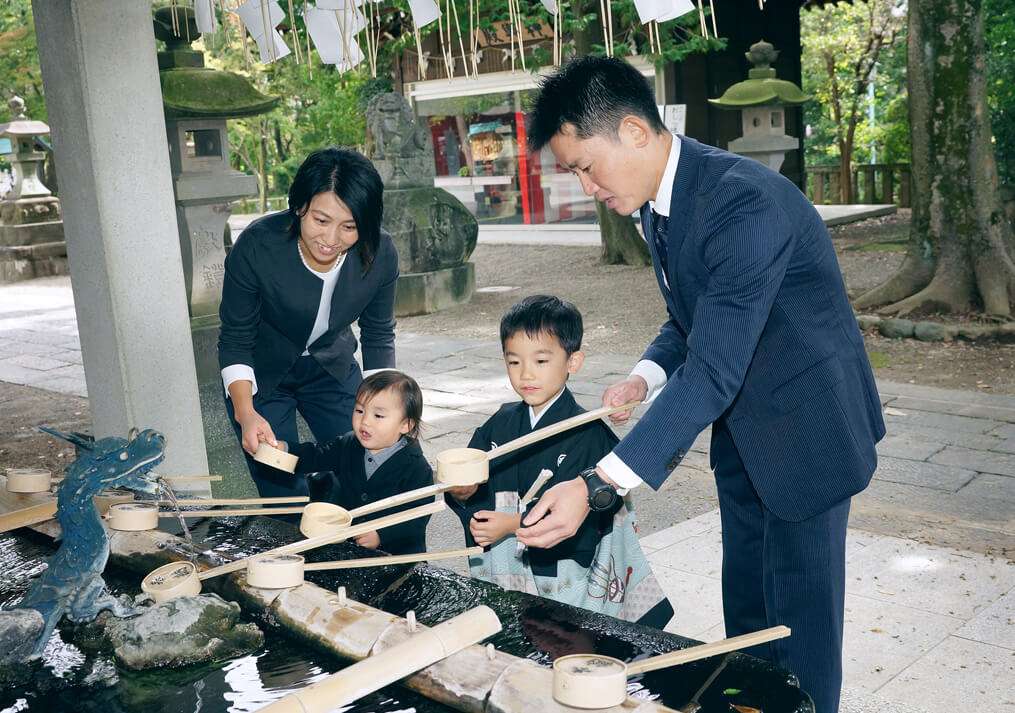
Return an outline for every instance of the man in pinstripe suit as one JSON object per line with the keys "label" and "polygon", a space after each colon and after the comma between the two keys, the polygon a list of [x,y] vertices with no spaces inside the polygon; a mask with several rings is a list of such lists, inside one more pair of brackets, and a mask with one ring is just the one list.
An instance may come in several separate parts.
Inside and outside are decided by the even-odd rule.
{"label": "man in pinstripe suit", "polygon": [[621,215],[639,211],[669,317],[628,378],[604,392],[604,405],[647,399],[653,403],[626,437],[585,478],[560,484],[546,493],[528,516],[517,538],[528,546],[546,547],[573,533],[588,512],[587,494],[595,487],[661,486],[702,430],[712,425],[711,462],[715,472],[723,531],[723,605],[727,637],[783,623],[793,629],[792,636],[751,651],[791,669],[814,700],[818,713],[835,713],[840,698],[846,528],[851,496],[865,488],[876,466],[875,444],[885,433],[876,386],[826,228],[813,207],[792,183],[759,163],[667,132],[659,119],[651,87],[633,67],[616,59],[580,58],[545,80],[529,120],[530,151],[549,145],[560,163],[576,174],[584,191]]}

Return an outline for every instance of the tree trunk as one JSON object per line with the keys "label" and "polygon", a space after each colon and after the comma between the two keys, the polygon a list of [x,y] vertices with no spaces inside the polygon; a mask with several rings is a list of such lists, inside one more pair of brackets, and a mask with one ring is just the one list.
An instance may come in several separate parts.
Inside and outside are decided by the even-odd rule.
{"label": "tree trunk", "polygon": [[601,262],[605,264],[622,264],[640,266],[652,265],[651,256],[646,243],[638,231],[632,219],[628,216],[621,216],[597,202],[596,209],[601,232],[602,249]]}
{"label": "tree trunk", "polygon": [[844,205],[852,203],[852,174],[851,169],[852,147],[845,142],[840,141],[839,176],[839,202]]}
{"label": "tree trunk", "polygon": [[267,145],[267,139],[266,135],[267,127],[266,123],[262,120],[259,141],[259,152],[258,156],[259,162],[258,170],[259,178],[259,209],[261,213],[266,213],[268,209],[268,168]]}
{"label": "tree trunk", "polygon": [[858,298],[855,306],[860,309],[882,306],[880,312],[892,314],[981,311],[995,318],[1009,319],[1015,288],[1015,264],[1011,258],[1012,229],[1002,213],[988,108],[986,104],[985,54],[982,0],[909,0],[908,75],[914,192],[912,222],[907,256],[899,272],[883,284]]}

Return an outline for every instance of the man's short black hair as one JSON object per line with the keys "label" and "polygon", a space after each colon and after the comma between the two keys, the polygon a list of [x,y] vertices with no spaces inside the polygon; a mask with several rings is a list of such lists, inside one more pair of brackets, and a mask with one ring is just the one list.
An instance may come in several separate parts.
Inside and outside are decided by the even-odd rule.
{"label": "man's short black hair", "polygon": [[554,296],[542,295],[534,295],[525,298],[511,307],[502,318],[500,325],[500,337],[503,351],[507,340],[522,331],[532,339],[543,333],[555,337],[568,356],[579,350],[582,344],[583,328],[582,316],[574,304]]}
{"label": "man's short black hair", "polygon": [[663,132],[667,129],[660,118],[653,90],[644,76],[630,64],[620,59],[586,56],[570,60],[555,73],[542,80],[539,94],[528,117],[527,138],[530,151],[538,152],[567,124],[574,124],[578,138],[586,139],[596,135],[614,139],[621,121],[625,116],[634,115],[643,119],[657,132]]}

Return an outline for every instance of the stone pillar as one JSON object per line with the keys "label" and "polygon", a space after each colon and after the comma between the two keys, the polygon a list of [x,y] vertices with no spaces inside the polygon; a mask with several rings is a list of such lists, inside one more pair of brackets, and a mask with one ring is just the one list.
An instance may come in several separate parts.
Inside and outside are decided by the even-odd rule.
{"label": "stone pillar", "polygon": [[63,210],[66,241],[95,436],[125,435],[131,426],[156,428],[168,438],[166,461],[159,471],[170,474],[207,474],[207,463],[168,153],[150,4],[127,0],[33,0],[33,9]]}

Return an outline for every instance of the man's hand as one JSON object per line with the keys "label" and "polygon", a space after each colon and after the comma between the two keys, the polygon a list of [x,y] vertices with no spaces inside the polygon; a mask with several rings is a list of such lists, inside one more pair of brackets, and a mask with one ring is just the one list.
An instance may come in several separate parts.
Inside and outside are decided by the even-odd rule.
{"label": "man's hand", "polygon": [[355,538],[355,543],[360,546],[370,549],[377,549],[380,545],[380,539],[377,531],[371,531],[360,535]]}
{"label": "man's hand", "polygon": [[[634,401],[644,401],[648,393],[647,383],[643,377],[635,375],[607,388],[602,397],[602,406],[619,406]],[[634,409],[613,413],[609,417],[612,422],[618,425],[628,421]]]}
{"label": "man's hand", "polygon": [[526,515],[522,523],[523,527],[516,532],[517,539],[528,547],[549,548],[574,535],[589,512],[587,487],[581,477],[552,486]]}
{"label": "man's hand", "polygon": [[477,491],[479,486],[477,483],[472,485],[458,486],[448,489],[446,492],[460,502],[467,500],[473,496]]}
{"label": "man's hand", "polygon": [[470,522],[470,532],[478,545],[486,547],[495,543],[516,531],[520,523],[520,515],[500,512],[483,510],[476,512]]}
{"label": "man's hand", "polygon": [[254,410],[250,409],[246,412],[236,414],[236,421],[241,426],[242,438],[242,446],[245,451],[252,456],[256,451],[259,443],[265,442],[274,447],[278,447],[278,443],[268,422]]}

